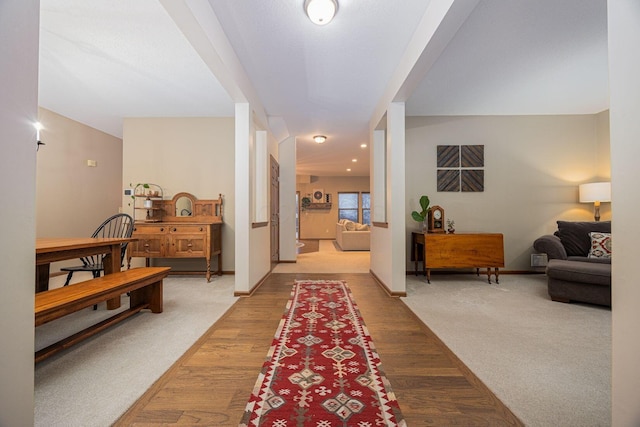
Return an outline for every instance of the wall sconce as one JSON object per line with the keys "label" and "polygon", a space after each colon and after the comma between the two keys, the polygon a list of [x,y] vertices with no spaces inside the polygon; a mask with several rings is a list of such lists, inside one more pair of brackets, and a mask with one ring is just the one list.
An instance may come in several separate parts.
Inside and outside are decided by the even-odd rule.
{"label": "wall sconce", "polygon": [[321,144],[325,142],[327,138],[326,136],[322,135],[315,135],[313,138],[313,139],[316,143]]}
{"label": "wall sconce", "polygon": [[597,182],[595,183],[590,183],[579,185],[579,199],[580,203],[594,203],[594,221],[600,221],[600,202],[611,202],[611,186],[610,182]]}
{"label": "wall sconce", "polygon": [[305,0],[304,8],[309,18],[314,24],[321,25],[327,25],[334,17],[338,7],[337,0]]}
{"label": "wall sconce", "polygon": [[41,123],[39,122],[34,123],[34,125],[36,129],[37,151],[38,151],[41,145],[46,145],[40,139],[40,131],[41,131],[43,127]]}

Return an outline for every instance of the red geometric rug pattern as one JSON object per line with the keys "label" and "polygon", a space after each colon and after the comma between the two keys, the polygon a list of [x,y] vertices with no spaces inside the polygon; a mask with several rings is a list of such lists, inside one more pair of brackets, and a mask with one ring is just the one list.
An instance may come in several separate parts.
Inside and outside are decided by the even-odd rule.
{"label": "red geometric rug pattern", "polygon": [[291,295],[262,369],[246,407],[240,426],[296,427],[309,426],[318,427],[345,426],[368,427],[406,425],[388,381],[381,370],[379,357],[349,289],[344,281],[305,281],[295,281]]}

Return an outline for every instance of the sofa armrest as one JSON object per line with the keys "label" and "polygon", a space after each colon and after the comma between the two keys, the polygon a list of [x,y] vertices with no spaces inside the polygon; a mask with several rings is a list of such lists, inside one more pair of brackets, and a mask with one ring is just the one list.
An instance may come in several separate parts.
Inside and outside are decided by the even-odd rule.
{"label": "sofa armrest", "polygon": [[565,249],[561,242],[560,238],[554,235],[545,235],[540,237],[534,241],[533,246],[536,251],[542,253],[546,253],[549,260],[554,259],[567,260],[567,254]]}

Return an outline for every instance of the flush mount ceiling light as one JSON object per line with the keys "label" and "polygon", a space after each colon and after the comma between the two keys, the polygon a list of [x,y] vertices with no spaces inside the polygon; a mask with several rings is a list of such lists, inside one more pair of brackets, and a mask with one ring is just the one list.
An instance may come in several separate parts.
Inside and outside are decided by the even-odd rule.
{"label": "flush mount ceiling light", "polygon": [[313,137],[313,139],[316,143],[321,144],[325,142],[327,138],[326,137],[326,136],[321,135],[317,135]]}
{"label": "flush mount ceiling light", "polygon": [[326,25],[332,20],[338,7],[337,0],[305,0],[304,8],[309,18],[314,24],[321,25]]}

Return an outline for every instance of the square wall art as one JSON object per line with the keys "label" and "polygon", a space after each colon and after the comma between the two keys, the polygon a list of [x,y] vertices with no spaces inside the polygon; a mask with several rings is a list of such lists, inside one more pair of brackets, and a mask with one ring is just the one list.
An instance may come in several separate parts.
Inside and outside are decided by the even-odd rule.
{"label": "square wall art", "polygon": [[437,192],[484,192],[484,145],[437,145]]}

